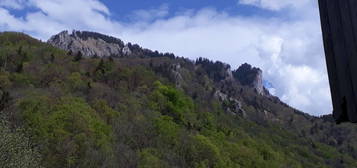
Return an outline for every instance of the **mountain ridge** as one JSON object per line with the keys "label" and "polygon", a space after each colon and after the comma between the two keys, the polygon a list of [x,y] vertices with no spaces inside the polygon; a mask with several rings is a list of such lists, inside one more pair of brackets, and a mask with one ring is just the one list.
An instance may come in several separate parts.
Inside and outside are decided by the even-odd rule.
{"label": "mountain ridge", "polygon": [[[70,35],[69,30],[65,30],[53,36],[46,42],[49,44],[57,48],[59,48],[71,53],[72,55],[76,55],[79,51],[84,57],[96,57],[103,58],[107,57],[122,58],[127,58],[131,59],[138,58],[162,57],[175,58],[179,58],[172,53],[162,53],[157,51],[153,51],[149,49],[143,48],[137,44],[133,44],[129,42],[125,44],[121,39],[111,36],[96,32],[73,30]],[[208,59],[201,57],[194,61],[183,57],[179,57],[187,61],[192,62],[208,71],[209,75],[214,81],[221,82],[219,81],[237,82],[241,85],[251,88],[258,94],[281,104],[287,107],[293,108],[295,111],[309,115],[294,108],[281,101],[278,97],[271,95],[263,83],[263,73],[260,68],[254,67],[247,63],[243,63],[233,71],[230,65],[219,61],[214,62]],[[103,52],[95,46],[88,46],[84,43],[89,40],[95,40],[93,44],[100,44],[99,46],[106,49],[111,48],[112,44],[118,45],[118,52],[110,53],[112,52]],[[179,78],[183,78],[177,71],[177,67],[180,67],[180,63],[172,67],[173,75],[172,75],[177,84],[176,85],[180,85]],[[82,41],[76,44],[73,41]],[[107,43],[101,43],[101,41],[105,41]],[[211,70],[213,74],[210,74]]]}
{"label": "mountain ridge", "polygon": [[[65,30],[53,36],[46,42],[53,46],[67,51],[76,54],[79,52],[86,57],[136,57],[132,50],[134,50],[130,42],[125,45],[121,39],[95,32],[73,30],[70,35],[67,30]],[[246,63],[242,64],[237,70],[232,71],[229,64],[222,63],[222,67],[227,72],[221,72],[221,75],[225,75],[228,80],[237,80],[243,85],[249,86],[255,88],[258,93],[262,95],[271,96],[269,92],[263,85],[263,79],[262,72],[259,68],[253,67]],[[135,45],[140,50],[147,51],[152,53],[156,53],[160,56],[165,56],[176,57],[172,54],[161,54],[156,51],[154,52],[148,49],[142,49],[142,47]],[[200,58],[196,62],[202,62],[202,64],[209,62],[209,60]]]}
{"label": "mountain ridge", "polygon": [[241,75],[248,74],[254,76],[237,80],[229,65],[218,61],[214,62],[200,57],[196,61],[148,50],[131,44],[132,55],[128,56],[90,57],[77,57],[77,53],[71,52],[50,46],[21,33],[0,33],[0,114],[11,128],[21,128],[27,131],[23,136],[31,142],[26,147],[39,153],[41,164],[45,167],[131,167],[151,166],[156,167],[289,167],[356,167],[357,153],[357,143],[356,126],[351,124],[336,125],[330,116],[314,117],[290,107],[275,97],[260,94],[254,86],[260,71],[251,66],[246,73],[236,72]]}

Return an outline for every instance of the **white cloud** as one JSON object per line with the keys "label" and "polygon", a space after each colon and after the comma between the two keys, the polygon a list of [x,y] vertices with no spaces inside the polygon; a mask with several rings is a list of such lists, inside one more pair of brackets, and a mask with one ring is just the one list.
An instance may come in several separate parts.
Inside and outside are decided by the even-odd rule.
{"label": "white cloud", "polygon": [[169,13],[169,8],[167,4],[163,4],[158,8],[146,9],[142,9],[134,11],[131,17],[132,18],[138,21],[152,21],[152,20],[161,18],[166,17]]}
{"label": "white cloud", "polygon": [[0,7],[4,7],[14,9],[23,9],[25,5],[26,0],[0,0]]}
{"label": "white cloud", "polygon": [[44,23],[51,22],[55,22],[64,26],[69,27],[75,29],[88,29],[86,28],[94,29],[98,31],[113,31],[119,26],[109,18],[110,13],[108,9],[105,5],[100,2],[96,0],[30,0],[32,5],[40,10],[42,14],[37,15],[40,18],[33,17],[28,19],[29,22],[39,22],[44,21]]}
{"label": "white cloud", "polygon": [[[321,33],[316,5],[305,4],[300,9],[297,1],[287,0],[283,2],[277,0],[263,1],[251,1],[263,4],[271,9],[278,10],[290,6],[295,12],[305,10],[304,14],[294,19],[269,18],[257,16],[253,17],[233,16],[221,11],[209,8],[196,11],[183,12],[171,17],[167,17],[168,8],[164,6],[157,9],[136,11],[137,16],[141,17],[137,22],[129,24],[110,19],[110,12],[107,7],[97,0],[30,0],[32,7],[37,8],[37,12],[29,12],[23,17],[15,17],[6,9],[0,7],[0,30],[7,30],[24,31],[45,40],[54,34],[66,29],[76,29],[96,31],[116,36],[126,41],[138,43],[144,47],[165,52],[170,52],[193,59],[200,57],[204,57],[229,63],[236,68],[242,63],[247,62],[263,69],[265,78],[273,84],[275,94],[287,103],[303,111],[316,115],[331,113],[331,102],[322,45]],[[282,2],[280,6],[274,8],[274,3]],[[298,15],[294,12],[290,12],[286,15]],[[79,5],[81,10],[77,9]]]}
{"label": "white cloud", "polygon": [[298,8],[304,5],[309,2],[311,1],[309,0],[238,0],[239,5],[240,4],[247,5],[251,5],[262,8],[272,10],[281,10],[281,9],[290,7],[293,8]]}
{"label": "white cloud", "polygon": [[20,31],[24,31],[44,40],[46,40],[48,37],[65,29],[80,29],[104,32],[115,32],[116,30],[120,30],[121,26],[119,23],[110,19],[110,11],[104,4],[96,0],[26,0],[21,0],[22,3],[18,3],[19,8],[30,7],[38,10],[32,12],[28,12],[25,16],[17,17],[10,14],[9,9],[3,8],[0,7],[0,13],[2,16],[0,22],[0,28],[3,30]]}

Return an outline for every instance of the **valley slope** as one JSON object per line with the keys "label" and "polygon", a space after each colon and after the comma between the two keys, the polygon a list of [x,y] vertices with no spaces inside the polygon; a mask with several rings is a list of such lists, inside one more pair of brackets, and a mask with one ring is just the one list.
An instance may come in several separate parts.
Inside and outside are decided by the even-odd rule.
{"label": "valley slope", "polygon": [[357,167],[357,126],[352,124],[335,124],[331,116],[314,117],[290,107],[272,95],[263,87],[261,70],[245,64],[234,70],[227,64],[202,58],[194,60],[178,57],[171,53],[161,53],[142,48],[138,45],[124,42],[116,38],[97,33],[75,31],[70,34],[66,31],[54,36],[46,44],[22,33],[4,32],[0,34],[0,105],[1,117],[0,132],[4,138],[0,138],[0,162],[7,167],[14,165],[21,167],[74,167],[154,167],[215,167],[219,168],[230,167],[286,168],[295,167]]}

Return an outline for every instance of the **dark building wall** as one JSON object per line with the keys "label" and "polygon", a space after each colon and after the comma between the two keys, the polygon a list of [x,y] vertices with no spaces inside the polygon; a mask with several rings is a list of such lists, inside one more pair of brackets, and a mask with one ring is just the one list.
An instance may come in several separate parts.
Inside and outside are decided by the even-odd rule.
{"label": "dark building wall", "polygon": [[333,115],[337,122],[345,122],[343,121],[357,122],[357,66],[357,0],[319,0],[320,13],[326,59],[330,84],[334,110]]}

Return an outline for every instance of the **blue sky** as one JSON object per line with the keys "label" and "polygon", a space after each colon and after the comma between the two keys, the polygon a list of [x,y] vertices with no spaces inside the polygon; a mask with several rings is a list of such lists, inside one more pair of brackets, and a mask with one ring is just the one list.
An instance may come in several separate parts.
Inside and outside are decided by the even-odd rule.
{"label": "blue sky", "polygon": [[266,17],[276,16],[277,13],[254,6],[246,5],[240,5],[237,0],[176,0],[137,0],[125,1],[125,5],[123,5],[123,1],[103,0],[102,2],[107,6],[111,12],[113,18],[118,20],[127,21],[131,21],[130,14],[134,11],[145,9],[154,9],[164,5],[169,8],[169,12],[167,17],[173,16],[177,13],[183,12],[187,10],[199,10],[203,8],[213,8],[224,11],[232,15],[246,15],[244,16],[258,15]]}
{"label": "blue sky", "polygon": [[229,63],[233,69],[246,62],[263,70],[264,80],[272,84],[271,92],[293,107],[314,115],[330,114],[332,110],[331,100],[323,49],[318,9],[316,0],[169,0],[132,0],[128,1],[120,0],[0,0],[0,31],[15,31],[24,32],[45,41],[53,35],[63,30],[86,30],[99,32],[117,37],[126,42],[137,43],[143,47],[164,52],[171,52],[177,55],[194,59],[202,57]]}

